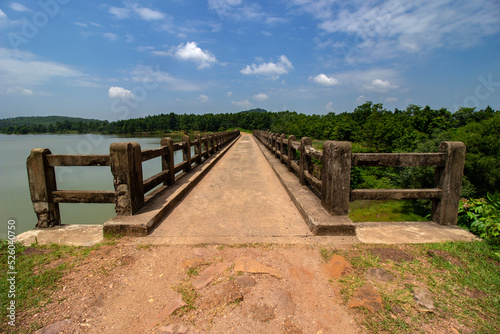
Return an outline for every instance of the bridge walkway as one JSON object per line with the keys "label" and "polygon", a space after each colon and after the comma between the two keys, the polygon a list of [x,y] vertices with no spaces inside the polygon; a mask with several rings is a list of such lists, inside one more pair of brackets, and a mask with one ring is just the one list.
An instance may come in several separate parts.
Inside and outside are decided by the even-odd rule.
{"label": "bridge walkway", "polygon": [[177,240],[183,243],[224,241],[225,242],[259,242],[274,241],[274,238],[307,238],[313,236],[293,203],[258,147],[253,136],[244,134],[226,154],[205,177],[147,238],[149,242],[173,243]]}

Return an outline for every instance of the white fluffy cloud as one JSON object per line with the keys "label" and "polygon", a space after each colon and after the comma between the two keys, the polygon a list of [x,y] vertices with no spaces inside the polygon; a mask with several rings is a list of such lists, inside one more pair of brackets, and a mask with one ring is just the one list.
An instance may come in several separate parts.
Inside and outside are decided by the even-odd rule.
{"label": "white fluffy cloud", "polygon": [[271,62],[267,63],[263,63],[259,65],[254,64],[248,65],[239,72],[246,75],[252,74],[268,76],[274,79],[278,79],[280,75],[286,74],[293,69],[293,65],[287,58],[285,55],[281,55],[279,62],[275,63]]}
{"label": "white fluffy cloud", "polygon": [[334,111],[333,102],[329,102],[325,107],[325,111],[329,112],[333,112]]}
{"label": "white fluffy cloud", "polygon": [[398,86],[391,84],[388,80],[384,80],[380,79],[376,79],[372,80],[371,84],[364,87],[367,89],[371,91],[375,91],[380,93],[384,93],[391,89],[395,89],[399,87]]}
{"label": "white fluffy cloud", "polygon": [[199,97],[197,98],[200,103],[207,103],[209,101],[209,97],[206,95],[200,94],[202,95],[197,96]]}
{"label": "white fluffy cloud", "polygon": [[198,69],[206,68],[211,66],[211,63],[216,63],[217,61],[216,57],[208,51],[205,51],[198,47],[196,42],[188,42],[185,44],[181,44],[175,49],[174,54],[178,59],[186,60],[195,62],[199,64]]}
{"label": "white fluffy cloud", "polygon": [[255,95],[254,94],[253,99],[254,99],[258,101],[264,101],[268,99],[269,97],[264,93],[259,93]]}
{"label": "white fluffy cloud", "polygon": [[162,12],[145,7],[140,7],[135,4],[133,5],[128,5],[124,8],[118,7],[110,7],[108,11],[118,19],[124,19],[129,18],[133,13],[140,18],[147,21],[160,20],[165,18],[165,16]]}
{"label": "white fluffy cloud", "polygon": [[248,100],[245,100],[241,101],[231,101],[232,104],[238,107],[243,108],[247,108],[247,109],[252,107],[254,105]]}
{"label": "white fluffy cloud", "polygon": [[340,83],[339,80],[333,77],[329,77],[326,75],[322,73],[313,78],[311,77],[309,78],[313,80],[313,81],[321,85],[328,86],[332,86],[337,85]]}
{"label": "white fluffy cloud", "polygon": [[121,87],[110,87],[108,93],[109,97],[115,99],[113,98],[126,99],[134,99],[134,96],[131,91]]}

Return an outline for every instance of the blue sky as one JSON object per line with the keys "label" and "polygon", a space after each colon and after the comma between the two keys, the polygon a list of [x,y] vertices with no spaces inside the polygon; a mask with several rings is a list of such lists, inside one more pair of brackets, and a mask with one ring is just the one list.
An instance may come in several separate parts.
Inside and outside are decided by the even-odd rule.
{"label": "blue sky", "polygon": [[500,5],[498,0],[347,1],[329,0],[247,1],[243,0],[173,1],[86,1],[68,0],[10,1],[0,0],[0,117],[35,115],[63,115],[114,120],[163,113],[226,113],[261,107],[270,111],[291,110],[308,114],[351,111],[366,100],[384,104],[387,109],[404,108],[410,103],[455,111],[459,106],[500,108]]}

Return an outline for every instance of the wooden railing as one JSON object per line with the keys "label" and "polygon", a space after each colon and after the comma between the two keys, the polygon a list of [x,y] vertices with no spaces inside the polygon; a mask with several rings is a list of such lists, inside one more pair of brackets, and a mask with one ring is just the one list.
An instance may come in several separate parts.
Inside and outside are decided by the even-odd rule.
{"label": "wooden railing", "polygon": [[[188,136],[184,136],[181,142],[175,144],[171,138],[161,138],[161,147],[142,151],[140,146],[137,142],[119,143],[110,144],[110,155],[64,155],[52,154],[48,148],[33,148],[27,160],[27,165],[30,193],[34,209],[38,219],[36,227],[50,227],[61,224],[59,203],[115,203],[115,210],[118,215],[133,215],[144,206],[145,194],[160,185],[170,186],[227,144],[239,136],[240,132],[236,130],[227,132],[218,133],[202,136],[196,135],[192,142]],[[110,166],[114,181],[115,191],[57,190],[55,166]],[[161,157],[161,172],[143,181],[142,162],[153,159]],[[183,161],[175,165],[174,158],[174,153],[181,149],[183,153]]]}
{"label": "wooden railing", "polygon": [[[301,184],[310,186],[321,199],[322,205],[331,215],[347,215],[349,210],[349,202],[362,199],[369,200],[400,199],[428,199],[432,200],[431,220],[442,225],[452,225],[457,223],[458,208],[460,197],[465,159],[465,145],[461,142],[442,142],[437,153],[352,153],[350,142],[325,141],[322,152],[312,148],[312,142],[310,138],[304,137],[298,142],[293,134],[286,139],[285,135],[256,130],[252,133],[283,163],[287,165],[289,170],[297,175]],[[430,189],[350,189],[350,173],[353,166],[367,167],[374,166],[397,167],[413,167],[432,166],[436,168],[435,187]],[[321,161],[321,178],[314,177],[312,159]],[[296,160],[296,151],[300,152],[300,158]]]}

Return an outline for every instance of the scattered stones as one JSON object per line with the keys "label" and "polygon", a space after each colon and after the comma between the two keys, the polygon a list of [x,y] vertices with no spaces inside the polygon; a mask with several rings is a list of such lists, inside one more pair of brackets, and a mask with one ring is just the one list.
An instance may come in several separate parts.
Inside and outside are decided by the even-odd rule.
{"label": "scattered stones", "polygon": [[226,270],[229,266],[229,263],[225,262],[223,262],[207,268],[203,271],[201,273],[192,283],[196,290],[197,289],[201,289],[205,287],[212,282],[216,275],[220,274]]}
{"label": "scattered stones", "polygon": [[394,281],[394,275],[388,272],[387,270],[379,268],[368,268],[365,275],[366,279],[378,282],[390,282]]}
{"label": "scattered stones", "polygon": [[234,270],[236,272],[240,272],[238,271],[256,274],[268,274],[277,278],[281,278],[282,276],[276,269],[266,266],[248,257],[239,258],[235,261]]}
{"label": "scattered stones", "polygon": [[34,334],[56,334],[62,332],[66,327],[72,323],[72,319],[66,319],[48,325],[36,331]]}
{"label": "scattered stones", "polygon": [[459,260],[454,257],[449,253],[443,250],[433,249],[427,252],[429,256],[441,258],[442,259],[449,262],[454,265],[458,266],[462,265],[461,264],[460,260]]}
{"label": "scattered stones", "polygon": [[169,324],[171,325],[158,327],[153,333],[156,334],[204,334],[205,332],[194,327],[181,324]]}
{"label": "scattered stones", "polygon": [[364,307],[373,312],[376,312],[381,309],[382,305],[382,299],[380,295],[376,289],[370,284],[366,284],[361,287],[357,289],[348,304],[348,306],[353,308],[356,307]]}
{"label": "scattered stones", "polygon": [[254,305],[250,306],[250,311],[252,319],[256,321],[262,322],[266,322],[271,320],[275,318],[276,316],[274,310],[271,306],[265,304],[263,305]]}
{"label": "scattered stones", "polygon": [[323,266],[329,277],[335,279],[345,275],[349,273],[349,272],[352,268],[352,266],[344,257],[340,255],[334,254],[328,263],[327,263]]}
{"label": "scattered stones", "polygon": [[414,297],[416,301],[418,306],[420,307],[422,311],[433,311],[435,308],[432,294],[428,288],[424,287],[414,287],[413,290]]}
{"label": "scattered stones", "polygon": [[[165,307],[153,320],[150,324],[149,326],[150,330],[159,322],[163,320],[182,307],[187,305],[183,300],[181,295],[180,294],[176,296],[176,297],[172,302],[172,303]],[[158,333],[162,333],[164,332],[160,332]]]}
{"label": "scattered stones", "polygon": [[182,266],[184,270],[188,270],[197,267],[203,263],[203,260],[199,258],[194,258],[196,259],[189,259],[182,262]]}
{"label": "scattered stones", "polygon": [[275,297],[278,302],[279,306],[279,308],[283,310],[284,314],[289,317],[293,316],[295,314],[296,308],[291,295],[288,291],[281,289],[279,289],[274,292]]}
{"label": "scattered stones", "polygon": [[373,255],[379,257],[380,260],[384,262],[390,260],[397,263],[406,262],[410,262],[414,260],[415,259],[412,255],[405,252],[399,249],[395,248],[373,248],[369,250]]}

